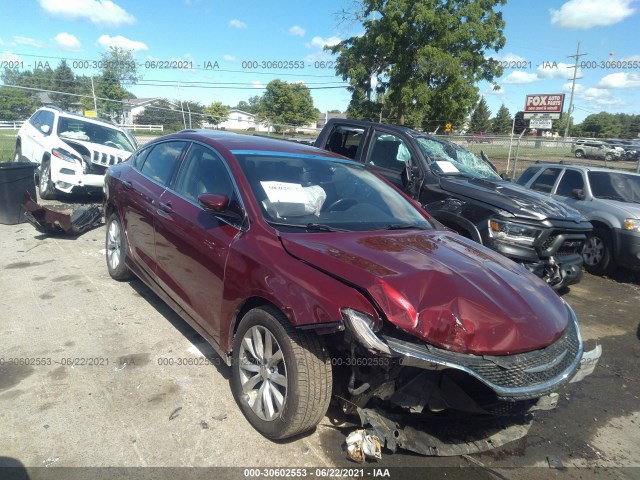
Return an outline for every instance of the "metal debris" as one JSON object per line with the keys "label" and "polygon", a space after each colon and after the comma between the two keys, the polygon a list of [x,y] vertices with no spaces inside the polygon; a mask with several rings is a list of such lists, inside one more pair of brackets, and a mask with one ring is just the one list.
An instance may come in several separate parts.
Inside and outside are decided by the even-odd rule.
{"label": "metal debris", "polygon": [[75,206],[71,212],[57,210],[51,206],[44,206],[40,205],[33,200],[28,192],[24,193],[22,205],[25,211],[24,214],[28,222],[36,228],[40,233],[74,235],[78,235],[86,231],[102,224],[103,209],[97,205],[85,205]]}
{"label": "metal debris", "polygon": [[374,459],[381,459],[381,448],[382,446],[379,438],[373,434],[365,430],[357,430],[348,435],[346,440],[348,456],[353,460],[359,463],[364,463],[367,458]]}

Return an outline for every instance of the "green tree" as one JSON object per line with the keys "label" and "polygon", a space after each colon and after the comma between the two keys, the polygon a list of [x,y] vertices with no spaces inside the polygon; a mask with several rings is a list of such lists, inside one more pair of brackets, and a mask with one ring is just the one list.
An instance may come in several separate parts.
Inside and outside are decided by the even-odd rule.
{"label": "green tree", "polygon": [[481,98],[473,112],[470,121],[469,126],[469,130],[474,133],[488,132],[491,128],[490,112],[487,104],[483,97]]}
{"label": "green tree", "polygon": [[222,102],[217,101],[212,103],[204,109],[206,115],[206,119],[209,124],[217,125],[227,120],[229,113],[229,107],[223,104]]}
{"label": "green tree", "polygon": [[492,120],[491,127],[491,132],[498,134],[510,134],[512,129],[513,120],[507,107],[503,103]]}
{"label": "green tree", "polygon": [[183,130],[187,113],[183,118],[183,112],[176,107],[176,105],[166,100],[159,100],[155,105],[151,105],[145,108],[142,113],[136,116],[134,120],[135,123],[145,125],[149,124],[154,125],[163,125],[164,130],[169,132]]}
{"label": "green tree", "polygon": [[0,87],[0,120],[11,121],[27,119],[37,107],[34,96],[27,91],[15,88],[7,87]]}
{"label": "green tree", "polygon": [[622,132],[622,124],[618,116],[605,112],[599,112],[601,113],[588,115],[579,126],[585,135],[604,138],[616,138],[620,136]]}
{"label": "green tree", "polygon": [[[76,94],[79,89],[79,84],[76,80],[75,75],[71,68],[67,65],[66,60],[62,60],[58,66],[53,72],[53,85],[52,90],[58,92],[64,92],[70,94]],[[55,93],[51,93],[50,97],[56,105],[65,110],[70,110],[73,105],[79,103],[79,97],[72,95],[68,95]]]}
{"label": "green tree", "polygon": [[96,96],[100,99],[97,100],[98,112],[100,116],[111,118],[119,122],[122,117],[122,101],[128,97],[127,91],[123,88],[114,71],[106,70],[96,81],[94,86]]}
{"label": "green tree", "polygon": [[270,82],[266,87],[266,91],[261,100],[261,113],[270,123],[274,125],[277,131],[282,131],[288,126],[300,126],[308,123],[317,118],[314,107],[310,91],[305,85],[299,84],[290,84],[277,79]]}
{"label": "green tree", "polygon": [[235,108],[242,111],[256,115],[260,113],[261,109],[261,105],[262,97],[258,95],[249,98],[248,101],[240,101]]}
{"label": "green tree", "polygon": [[[384,102],[396,110],[398,123],[403,124],[408,113],[416,109],[422,118],[438,119],[441,123],[461,123],[478,100],[477,82],[481,80],[492,81],[503,73],[497,62],[486,57],[486,50],[500,50],[505,44],[503,33],[505,23],[497,7],[505,4],[507,0],[361,0],[364,35],[352,37],[329,49],[338,55],[336,73],[350,82],[350,90],[362,92],[351,98],[363,105],[372,100],[377,88],[389,93]],[[372,77],[377,80],[375,89],[371,83]]]}

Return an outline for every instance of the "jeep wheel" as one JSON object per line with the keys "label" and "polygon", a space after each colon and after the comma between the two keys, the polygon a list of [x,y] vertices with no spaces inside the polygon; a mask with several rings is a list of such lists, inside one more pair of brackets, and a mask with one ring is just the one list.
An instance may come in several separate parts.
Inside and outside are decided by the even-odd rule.
{"label": "jeep wheel", "polygon": [[576,158],[583,158],[584,156],[584,151],[580,150],[576,150],[574,154]]}
{"label": "jeep wheel", "polygon": [[106,260],[109,274],[114,279],[120,281],[129,279],[131,276],[129,269],[125,264],[126,254],[128,247],[126,236],[119,217],[117,213],[112,213],[109,217],[106,228],[106,239],[105,243],[106,253]]}
{"label": "jeep wheel", "polygon": [[611,161],[615,158],[614,157],[611,153],[607,153],[606,155],[605,153],[605,160],[607,161]]}
{"label": "jeep wheel", "polygon": [[14,157],[14,161],[17,162],[18,162],[22,161],[21,146],[18,142],[16,145],[16,147]]}
{"label": "jeep wheel", "polygon": [[331,365],[326,346],[317,335],[295,329],[281,312],[270,306],[252,309],[242,318],[234,340],[231,387],[235,399],[249,423],[265,437],[273,439],[284,439],[313,429],[326,413],[330,401],[332,385]]}
{"label": "jeep wheel", "polygon": [[596,275],[603,275],[609,271],[613,264],[611,255],[612,245],[610,234],[604,227],[596,227],[587,238],[582,252],[585,268],[590,273]]}
{"label": "jeep wheel", "polygon": [[50,200],[55,199],[55,188],[53,183],[51,180],[50,159],[44,159],[41,164],[39,169],[38,192],[41,199]]}

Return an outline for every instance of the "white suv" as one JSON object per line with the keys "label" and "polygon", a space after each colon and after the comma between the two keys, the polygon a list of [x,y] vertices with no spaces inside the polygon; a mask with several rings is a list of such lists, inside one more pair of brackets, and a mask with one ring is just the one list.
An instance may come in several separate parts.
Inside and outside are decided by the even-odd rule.
{"label": "white suv", "polygon": [[102,190],[106,169],[110,166],[126,160],[137,147],[137,142],[129,132],[108,121],[91,118],[65,112],[57,107],[49,106],[38,109],[20,129],[16,140],[15,161],[25,160],[38,163],[37,180],[38,189],[41,199],[54,199],[57,192],[70,193],[98,191]]}

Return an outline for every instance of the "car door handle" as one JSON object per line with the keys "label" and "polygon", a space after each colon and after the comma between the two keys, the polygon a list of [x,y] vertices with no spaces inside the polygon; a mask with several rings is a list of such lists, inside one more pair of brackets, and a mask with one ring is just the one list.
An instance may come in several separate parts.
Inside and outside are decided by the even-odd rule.
{"label": "car door handle", "polygon": [[159,202],[158,205],[158,212],[171,213],[173,213],[173,209],[172,206],[170,202]]}

